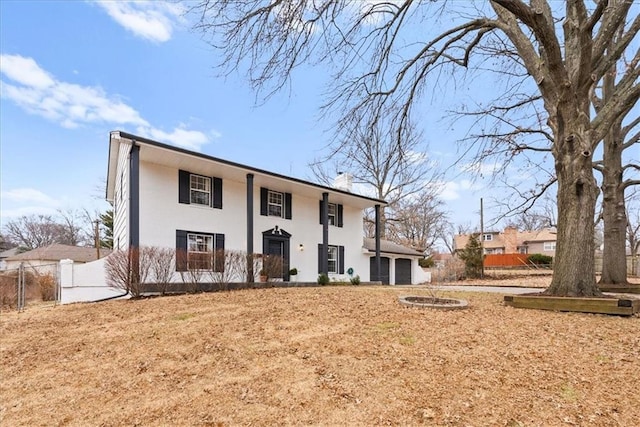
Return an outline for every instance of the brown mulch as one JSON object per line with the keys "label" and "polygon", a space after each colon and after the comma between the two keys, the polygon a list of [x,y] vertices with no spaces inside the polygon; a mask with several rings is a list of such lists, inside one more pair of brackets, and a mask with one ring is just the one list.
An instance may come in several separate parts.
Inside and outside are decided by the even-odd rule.
{"label": "brown mulch", "polygon": [[4,312],[0,315],[0,426],[67,425],[71,426],[170,425],[206,426],[235,425],[322,425],[587,426],[636,426],[640,415],[640,318],[536,311],[504,307],[501,294],[439,294],[469,299],[469,310],[445,311],[405,308],[398,303],[397,295],[429,295],[426,290],[379,287],[322,287],[265,289],[27,309],[24,313]]}

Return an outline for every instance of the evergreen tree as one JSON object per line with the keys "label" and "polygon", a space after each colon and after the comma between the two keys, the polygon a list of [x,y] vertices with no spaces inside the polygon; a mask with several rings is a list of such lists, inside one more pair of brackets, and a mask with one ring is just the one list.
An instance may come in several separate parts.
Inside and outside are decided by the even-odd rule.
{"label": "evergreen tree", "polygon": [[479,234],[476,233],[471,235],[468,242],[463,250],[459,254],[460,259],[464,260],[465,266],[465,277],[470,278],[480,278],[482,274],[483,260],[482,247],[479,240]]}

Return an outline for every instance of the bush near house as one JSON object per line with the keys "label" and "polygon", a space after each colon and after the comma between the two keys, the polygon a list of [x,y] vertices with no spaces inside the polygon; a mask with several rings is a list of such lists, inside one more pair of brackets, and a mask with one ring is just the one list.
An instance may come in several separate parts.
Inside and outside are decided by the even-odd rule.
{"label": "bush near house", "polygon": [[419,266],[423,268],[430,268],[434,267],[435,263],[432,257],[425,257],[427,258],[422,258],[418,260]]}
{"label": "bush near house", "polygon": [[553,257],[547,255],[541,254],[532,254],[527,258],[528,262],[532,264],[539,265],[549,266],[551,265],[553,261]]}

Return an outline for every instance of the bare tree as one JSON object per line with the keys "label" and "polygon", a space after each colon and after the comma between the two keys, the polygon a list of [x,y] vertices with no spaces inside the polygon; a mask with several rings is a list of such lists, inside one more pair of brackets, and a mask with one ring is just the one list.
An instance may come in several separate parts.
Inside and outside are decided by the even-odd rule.
{"label": "bare tree", "polygon": [[11,240],[18,244],[19,246],[29,250],[49,245],[55,243],[74,245],[78,244],[77,235],[75,228],[70,234],[68,229],[62,224],[49,215],[31,215],[29,216],[24,216],[8,221],[5,226],[6,235]]}
{"label": "bare tree", "polygon": [[413,197],[407,197],[397,203],[390,214],[388,237],[395,242],[415,249],[421,252],[430,251],[438,241],[442,239],[450,229],[450,224],[446,213],[443,208],[442,202],[438,199],[434,190],[428,188]]}
{"label": "bare tree", "polygon": [[[626,237],[629,225],[626,206],[625,192],[633,186],[640,184],[640,179],[632,177],[640,171],[639,158],[625,165],[624,158],[624,152],[637,145],[640,141],[640,116],[631,117],[631,122],[623,124],[624,116],[619,116],[610,126],[608,132],[604,135],[602,160],[595,162],[594,168],[602,174],[602,212],[604,244],[602,273],[599,284],[628,284],[626,258]],[[612,66],[611,71],[604,76],[600,97],[595,91],[592,95],[592,100],[597,112],[612,101],[611,97],[616,95],[616,67]],[[623,34],[620,29],[615,38],[621,38]],[[612,48],[615,46],[614,39],[611,40]]]}
{"label": "bare tree", "polygon": [[640,192],[634,192],[627,204],[627,211],[626,215],[627,219],[627,227],[626,240],[630,251],[631,263],[631,275],[637,276],[640,274],[638,268],[640,253],[640,202]]}
{"label": "bare tree", "polygon": [[[380,236],[384,239],[392,226],[393,216],[389,217],[388,213],[394,211],[401,200],[410,197],[433,183],[435,175],[435,165],[427,159],[425,146],[421,143],[421,139],[413,127],[407,127],[401,135],[397,133],[381,120],[376,127],[358,128],[349,133],[348,137],[337,140],[327,147],[328,153],[310,165],[317,179],[328,184],[340,172],[348,172],[354,177],[354,183],[362,185],[376,198],[385,200],[389,204],[380,211]],[[364,220],[373,224],[373,212],[368,211]]]}
{"label": "bare tree", "polygon": [[[192,9],[200,18],[196,27],[212,37],[211,42],[225,52],[223,62],[232,70],[248,66],[248,78],[256,88],[265,88],[271,83],[267,96],[285,85],[298,64],[327,61],[335,67],[335,90],[325,106],[342,114],[337,126],[338,133],[348,137],[359,129],[373,128],[383,118],[400,136],[414,121],[414,116],[420,113],[420,95],[440,74],[458,67],[482,67],[485,72],[500,72],[502,68],[489,60],[497,57],[517,66],[540,95],[552,138],[550,146],[558,189],[558,240],[553,280],[546,292],[553,295],[591,296],[600,294],[595,281],[593,230],[598,187],[592,171],[593,153],[615,121],[627,115],[640,96],[640,51],[633,51],[640,26],[640,12],[632,0],[600,1],[590,8],[581,0],[567,0],[561,9],[558,4],[542,0],[532,0],[529,5],[521,0],[493,0],[482,4],[462,2],[432,3],[407,1],[397,2],[360,2],[328,0],[246,1],[202,0]],[[618,77],[615,92],[596,113],[591,111],[590,95],[612,66],[629,52],[632,59]],[[448,13],[450,28],[425,37],[425,22],[441,11]],[[613,46],[609,43],[615,34],[621,34]],[[509,47],[503,51],[494,48],[501,44]]]}

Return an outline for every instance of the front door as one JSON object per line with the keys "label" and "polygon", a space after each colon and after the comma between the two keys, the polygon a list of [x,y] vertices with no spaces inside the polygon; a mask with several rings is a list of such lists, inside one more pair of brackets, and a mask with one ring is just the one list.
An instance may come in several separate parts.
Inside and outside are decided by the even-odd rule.
{"label": "front door", "polygon": [[263,266],[268,267],[271,278],[281,278],[287,282],[289,279],[289,248],[291,235],[282,229],[276,228],[263,232],[263,254],[266,258],[263,259]]}

